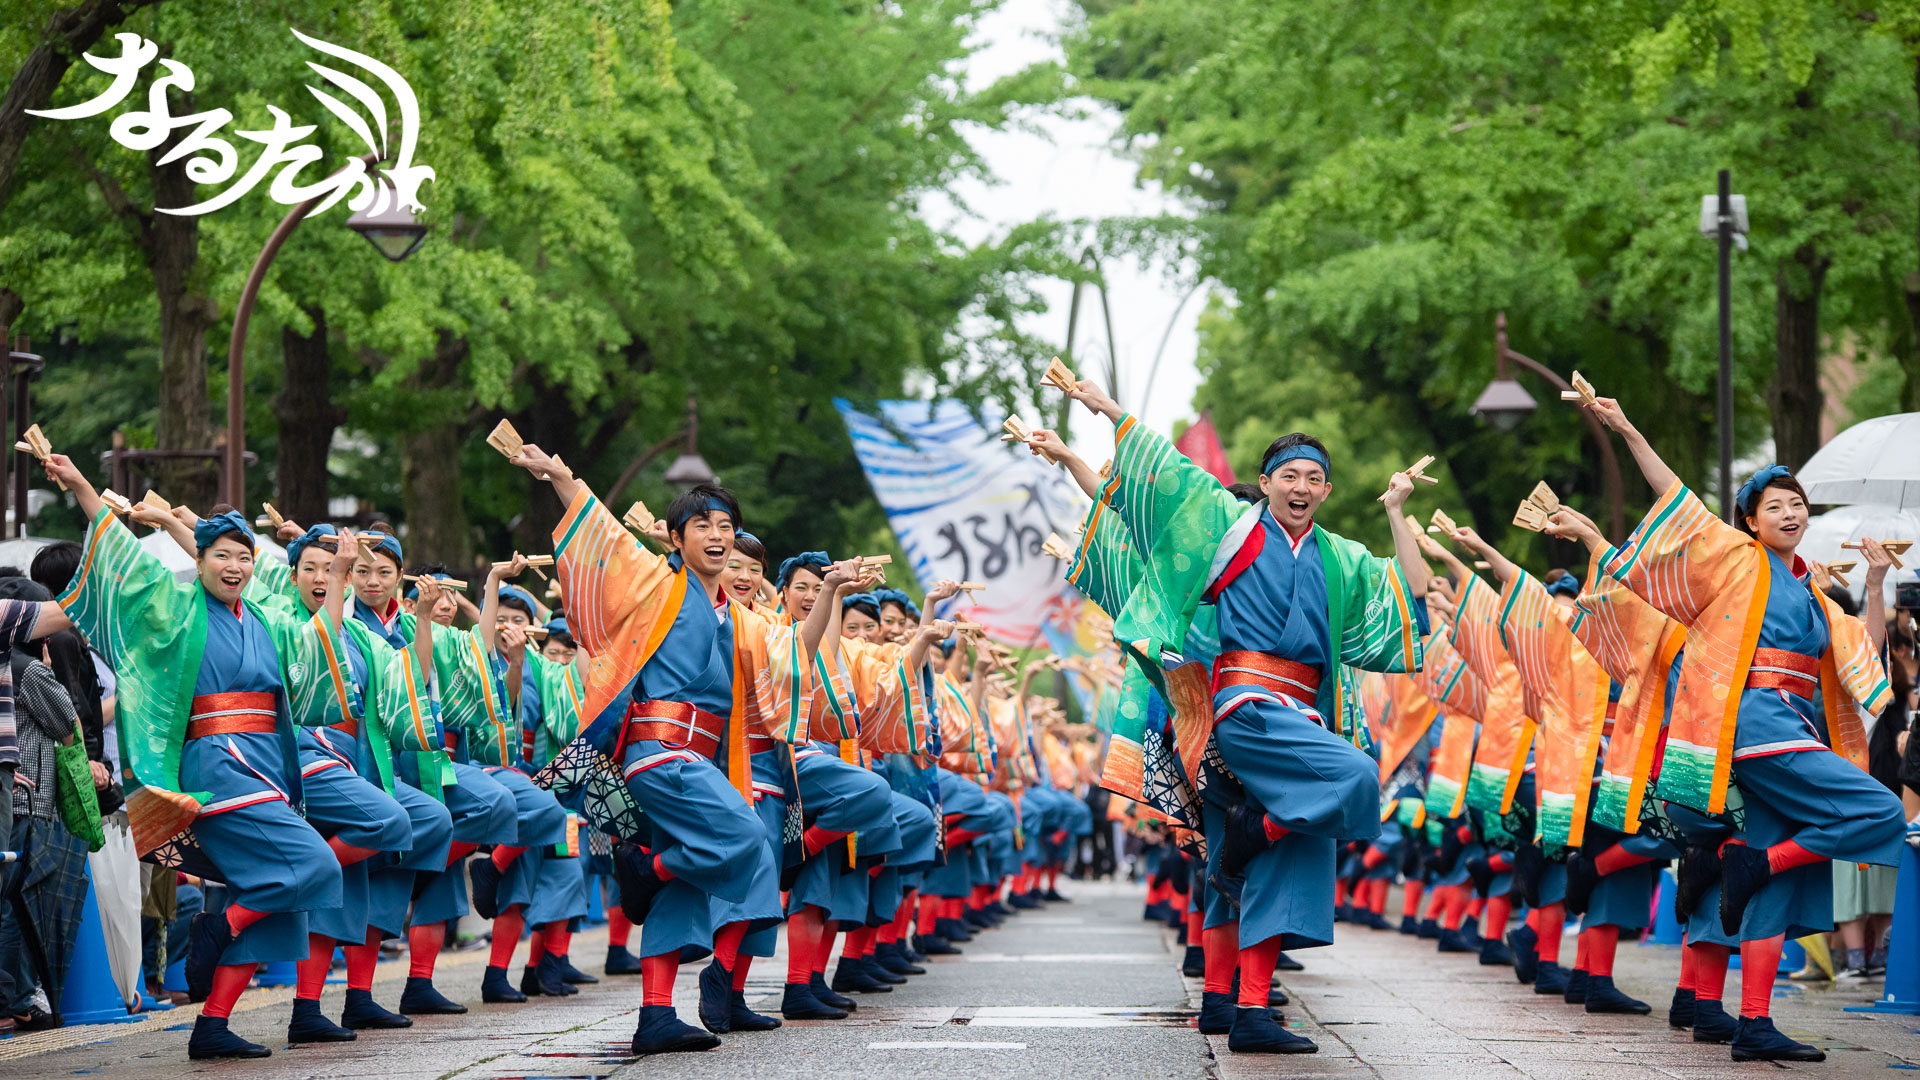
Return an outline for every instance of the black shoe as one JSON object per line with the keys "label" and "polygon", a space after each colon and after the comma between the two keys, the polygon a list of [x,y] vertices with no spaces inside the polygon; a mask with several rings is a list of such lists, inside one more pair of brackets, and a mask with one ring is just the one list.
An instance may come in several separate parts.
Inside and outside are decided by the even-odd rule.
{"label": "black shoe", "polygon": [[981,930],[993,928],[995,924],[991,916],[982,909],[973,908],[965,911],[960,921],[969,927]]}
{"label": "black shoe", "polygon": [[1034,910],[1042,907],[1042,902],[1028,894],[1012,894],[1007,901],[1007,905],[1016,910]]}
{"label": "black shoe", "polygon": [[1564,899],[1566,913],[1573,915],[1584,914],[1588,907],[1593,890],[1597,886],[1600,876],[1591,859],[1582,853],[1576,852],[1569,856],[1566,864],[1567,872],[1566,894]]}
{"label": "black shoe", "polygon": [[1692,989],[1676,988],[1670,1005],[1668,1019],[1670,1027],[1678,1029],[1690,1029],[1694,1026],[1696,1015],[1696,1000]]}
{"label": "black shoe", "polygon": [[779,1018],[754,1012],[747,1006],[743,990],[732,990],[730,994],[730,1006],[729,1029],[734,1032],[746,1032],[772,1030],[782,1026],[782,1022]]}
{"label": "black shoe", "polygon": [[1575,968],[1568,972],[1566,987],[1562,994],[1563,1001],[1569,1004],[1584,1004],[1587,999],[1587,988],[1590,977],[1589,973],[1581,969]]}
{"label": "black shoe", "polygon": [[1542,960],[1537,962],[1536,973],[1533,985],[1535,994],[1542,995],[1563,996],[1567,989],[1569,976],[1567,971],[1559,966],[1556,962]]}
{"label": "black shoe", "polygon": [[1437,951],[1441,953],[1469,953],[1478,951],[1475,947],[1468,944],[1459,930],[1443,930],[1438,942]]}
{"label": "black shoe", "polygon": [[1770,1017],[1743,1017],[1738,1018],[1730,1054],[1733,1061],[1777,1061],[1820,1062],[1826,1059],[1825,1053],[1817,1048],[1788,1038],[1776,1029]]}
{"label": "black shoe", "polygon": [[1486,896],[1491,885],[1493,874],[1489,859],[1485,856],[1477,856],[1466,861],[1465,867],[1475,892],[1480,896]]}
{"label": "black shoe", "polygon": [[1630,997],[1618,989],[1611,975],[1589,975],[1586,986],[1585,999],[1586,1011],[1590,1013],[1614,1013],[1646,1015],[1651,1013],[1651,1005]]}
{"label": "black shoe", "polygon": [[633,845],[623,843],[615,846],[613,859],[616,879],[620,889],[622,911],[636,925],[642,924],[658,894],[668,884],[654,872],[652,857]]}
{"label": "black shoe", "polygon": [[12,1031],[16,1033],[56,1030],[64,1026],[64,1020],[60,1015],[49,1012],[36,1004],[30,1004],[24,1017],[16,1016]]}
{"label": "black shoe", "polygon": [[[1720,857],[1721,885],[1720,915],[1723,932],[1730,936],[1738,935],[1747,905],[1772,876],[1766,853],[1744,844],[1728,844],[1722,849]],[[1779,1037],[1794,1046],[1801,1045]],[[1820,1060],[1800,1058],[1784,1060]],[[1770,1021],[1766,1030],[1773,1031]]]}
{"label": "black shoe", "polygon": [[1333,916],[1333,920],[1337,923],[1351,923],[1353,919],[1351,906],[1346,904],[1337,904],[1334,909]]}
{"label": "black shoe", "polygon": [[509,981],[506,968],[488,965],[485,969],[481,986],[483,1003],[521,1003],[528,1000],[527,994],[515,989]]}
{"label": "black shoe", "polygon": [[354,1031],[333,1023],[321,1012],[318,1001],[295,998],[287,1033],[288,1043],[346,1042],[355,1040],[357,1036]]}
{"label": "black shoe", "polygon": [[1417,936],[1419,931],[1419,922],[1412,916],[1403,916],[1398,929],[1400,934],[1410,936]]}
{"label": "black shoe", "polygon": [[961,955],[963,951],[950,943],[945,937],[937,934],[916,935],[916,946],[919,952],[930,957],[934,956]]}
{"label": "black shoe", "polygon": [[[355,1030],[378,1030],[411,1028],[413,1021],[406,1016],[389,1010],[375,1001],[370,990],[349,988],[346,994],[341,1023],[345,1028]],[[465,1007],[454,1005],[459,1012],[465,1013]],[[401,1002],[404,1008],[406,1001],[404,994]]]}
{"label": "black shoe", "polygon": [[700,973],[698,981],[700,993],[698,1015],[702,1025],[709,1031],[717,1034],[726,1033],[731,1029],[732,1007],[732,976],[730,971],[722,966],[716,955]]}
{"label": "black shoe", "polygon": [[1693,1041],[1700,1043],[1729,1043],[1736,1037],[1738,1027],[1734,1017],[1725,1012],[1720,1000],[1696,999],[1693,1029]]}
{"label": "black shoe", "polygon": [[780,1012],[786,1020],[839,1020],[847,1018],[848,1011],[826,1004],[815,995],[810,983],[787,983]]}
{"label": "black shoe", "polygon": [[1484,938],[1479,954],[1478,964],[1485,966],[1513,966],[1514,956],[1508,945],[1493,938]]}
{"label": "black shoe", "polygon": [[1437,940],[1441,935],[1442,929],[1436,919],[1427,918],[1421,920],[1416,937],[1422,940]]}
{"label": "black shoe", "polygon": [[[578,993],[577,988],[569,984],[562,978],[557,959],[553,954],[544,954],[536,964],[525,969],[521,985],[522,992],[532,996],[572,996]],[[533,980],[538,989],[529,989],[528,980]]]}
{"label": "black shoe", "polygon": [[490,920],[498,916],[498,890],[503,874],[493,864],[490,856],[482,856],[469,861],[470,906],[477,915]]}
{"label": "black shoe", "polygon": [[914,962],[910,959],[904,946],[899,942],[883,943],[876,945],[874,956],[875,962],[893,974],[901,976],[913,976],[925,974],[927,969]]}
{"label": "black shoe", "polygon": [[1275,965],[1275,971],[1303,971],[1305,966],[1282,951],[1278,955]]}
{"label": "black shoe", "polygon": [[[930,960],[930,955],[922,951],[918,946],[917,940],[919,936],[915,933],[910,935],[900,943],[902,954],[909,962],[915,965],[923,965]],[[914,972],[918,974],[924,972]]]}
{"label": "black shoe", "polygon": [[1274,845],[1267,836],[1265,826],[1266,814],[1255,812],[1250,806],[1243,804],[1229,811],[1223,838],[1219,870],[1225,877],[1234,878],[1243,876],[1247,865],[1256,857]]}
{"label": "black shoe", "polygon": [[1720,878],[1720,860],[1714,848],[1708,845],[1689,845],[1684,851],[1676,869],[1676,886],[1674,900],[1674,911],[1678,922],[1684,927],[1690,920],[1700,901]]}
{"label": "black shoe", "polygon": [[1187,977],[1203,977],[1205,973],[1205,956],[1204,949],[1198,945],[1188,945],[1184,952],[1181,967],[1182,974]]}
{"label": "black shoe", "polygon": [[834,993],[873,993],[892,992],[892,986],[874,977],[857,958],[851,959],[844,956],[837,963],[830,988]]}
{"label": "black shoe", "polygon": [[1046,901],[1058,903],[1063,902],[1071,902],[1069,898],[1061,894],[1055,888],[1048,888],[1041,897]]}
{"label": "black shoe", "polygon": [[859,958],[860,967],[866,974],[880,982],[892,985],[904,985],[907,981],[906,976],[894,972],[878,960],[876,953]]}
{"label": "black shoe", "polygon": [[1278,988],[1270,988],[1268,998],[1268,1006],[1277,1010],[1290,1004],[1290,997],[1285,991]]}
{"label": "black shoe", "polygon": [[716,1036],[680,1021],[673,1007],[669,1005],[642,1006],[638,1025],[631,1044],[632,1052],[637,1055],[710,1050],[721,1045],[721,1040]]}
{"label": "black shoe", "polygon": [[[447,998],[436,989],[430,977],[408,976],[400,1001],[400,1013],[408,1015],[457,1015],[467,1013],[468,1007]],[[355,992],[350,990],[347,994],[350,1014]],[[343,1017],[343,1023],[348,1022],[348,1018]]]}
{"label": "black shoe", "polygon": [[850,1012],[857,1011],[858,1007],[857,1002],[830,988],[822,972],[813,972],[810,978],[809,986],[815,997],[823,1003],[832,1007]]}
{"label": "black shoe", "polygon": [[1461,937],[1473,950],[1477,951],[1483,940],[1479,932],[1479,921],[1477,917],[1469,916],[1462,920],[1459,932]]}
{"label": "black shoe", "polygon": [[609,946],[604,971],[607,976],[637,975],[642,973],[642,965],[638,957],[635,957],[625,946]]}
{"label": "black shoe", "polygon": [[1516,977],[1521,984],[1530,984],[1535,980],[1538,958],[1537,946],[1538,938],[1537,932],[1523,923],[1509,933],[1508,938],[1512,953]]}
{"label": "black shoe", "polygon": [[1528,907],[1537,908],[1541,906],[1540,895],[1541,880],[1545,866],[1544,853],[1537,844],[1522,844],[1514,854],[1514,876],[1521,889],[1522,897]]}
{"label": "black shoe", "polygon": [[938,918],[935,925],[935,933],[949,942],[956,943],[971,941],[974,936],[960,920],[951,918]]}
{"label": "black shoe", "polygon": [[[196,1060],[231,1058],[265,1058],[272,1054],[267,1047],[247,1041],[231,1032],[226,1018],[201,1015],[195,1019],[188,1046],[189,1059]],[[222,915],[216,919],[224,926],[226,921]],[[200,917],[196,915],[196,926]]]}
{"label": "black shoe", "polygon": [[571,985],[589,985],[596,984],[601,980],[572,966],[569,955],[559,955],[554,957],[557,966],[563,981]]}
{"label": "black shoe", "polygon": [[1198,1017],[1198,1031],[1202,1034],[1227,1034],[1231,1031],[1237,1006],[1233,996],[1229,993],[1203,991],[1201,1008]]}
{"label": "black shoe", "polygon": [[[185,972],[190,999],[194,1003],[204,1002],[210,992],[214,972],[225,949],[232,943],[234,936],[224,912],[212,913],[202,911],[194,915],[190,924],[189,950],[185,965]],[[233,1041],[245,1046],[255,1046],[235,1036],[229,1036]],[[225,1035],[224,1023],[219,1030]],[[242,1054],[238,1056],[260,1056]]]}
{"label": "black shoe", "polygon": [[1282,1054],[1315,1053],[1318,1048],[1311,1040],[1289,1033],[1267,1008],[1236,1008],[1230,1031],[1228,1049],[1235,1053],[1269,1053]]}

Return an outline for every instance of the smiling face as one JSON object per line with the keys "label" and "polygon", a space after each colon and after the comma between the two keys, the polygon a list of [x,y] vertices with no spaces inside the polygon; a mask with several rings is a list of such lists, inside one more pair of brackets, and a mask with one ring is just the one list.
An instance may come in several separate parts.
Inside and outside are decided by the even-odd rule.
{"label": "smiling face", "polygon": [[729,514],[709,512],[692,516],[679,531],[670,534],[670,538],[689,570],[704,581],[712,582],[719,579],[733,550],[734,522]]}
{"label": "smiling face", "polygon": [[1805,534],[1809,513],[1806,502],[1798,492],[1780,485],[1770,485],[1755,500],[1752,512],[1745,516],[1746,525],[1762,544],[1785,557],[1790,557]]}
{"label": "smiling face", "polygon": [[395,597],[401,578],[401,571],[397,562],[384,552],[368,553],[363,547],[353,569],[352,577],[355,594],[375,612],[385,612]]}
{"label": "smiling face", "polygon": [[736,551],[729,555],[721,575],[721,585],[724,592],[733,599],[750,604],[754,599],[763,577],[763,567],[758,562],[743,556]]}
{"label": "smiling face", "polygon": [[254,568],[254,550],[230,534],[218,537],[197,559],[198,577],[206,590],[224,604],[231,605],[238,602],[250,579]]}
{"label": "smiling face", "polygon": [[1331,484],[1321,466],[1316,462],[1301,457],[1281,463],[1273,472],[1260,477],[1260,488],[1275,518],[1290,534],[1297,536],[1309,526],[1318,508],[1331,493]]}
{"label": "smiling face", "polygon": [[334,556],[334,552],[323,547],[321,542],[315,542],[305,547],[293,572],[294,583],[302,602],[309,612],[318,612],[324,606],[328,593],[328,568]]}
{"label": "smiling face", "polygon": [[791,575],[787,584],[782,590],[783,603],[789,615],[797,619],[804,619],[812,610],[824,589],[823,576],[810,569],[796,568]]}
{"label": "smiling face", "polygon": [[918,625],[905,609],[896,603],[889,602],[881,606],[880,636],[877,640],[888,642],[904,642]]}
{"label": "smiling face", "polygon": [[884,641],[881,624],[863,611],[854,607],[848,607],[843,615],[842,634],[846,637],[879,644]]}

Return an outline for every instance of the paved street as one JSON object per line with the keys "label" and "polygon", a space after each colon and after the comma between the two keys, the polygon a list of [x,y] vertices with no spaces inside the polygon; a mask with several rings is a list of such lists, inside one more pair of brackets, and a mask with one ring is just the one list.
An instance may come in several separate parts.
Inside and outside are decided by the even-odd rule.
{"label": "paved street", "polygon": [[[105,1073],[131,1079],[227,1074],[265,1080],[377,1076],[408,1080],[595,1079],[599,1078],[884,1077],[1113,1078],[1383,1077],[1697,1078],[1764,1073],[1777,1065],[1733,1066],[1724,1047],[1698,1047],[1663,1023],[1678,957],[1674,948],[1622,945],[1616,976],[1625,990],[1661,1006],[1654,1018],[1596,1018],[1518,985],[1506,969],[1479,968],[1470,957],[1440,956],[1409,938],[1346,928],[1335,948],[1301,955],[1309,969],[1283,978],[1296,1003],[1288,1018],[1323,1047],[1319,1056],[1283,1059],[1234,1058],[1221,1037],[1204,1038],[1190,1028],[1199,982],[1180,978],[1172,934],[1140,920],[1138,887],[1062,883],[1074,902],[1019,917],[891,994],[868,997],[850,1021],[799,1023],[766,1034],[731,1036],[713,1053],[637,1061],[626,1055],[639,994],[638,979],[607,980],[571,998],[510,1006],[477,1005],[483,950],[442,956],[443,986],[475,1007],[467,1017],[424,1020],[407,1032],[365,1034],[353,1044],[284,1048],[289,988],[248,991],[233,1018],[236,1030],[275,1048],[271,1060],[248,1064],[188,1062],[184,1050],[192,1006],[134,1023],[77,1028],[0,1040],[0,1076],[23,1078]],[[1783,1030],[1829,1049],[1828,1063],[1794,1068],[1823,1076],[1853,1077],[1920,1068],[1920,1026],[1901,1018],[1842,1013],[1840,1007],[1868,1000],[1873,989],[1813,991],[1781,982],[1776,989],[1776,1016]],[[777,1007],[784,961],[757,963],[748,998],[768,1012]],[[595,971],[605,938],[598,930],[575,937],[574,959]],[[390,1004],[397,996],[404,964],[385,963],[376,993]],[[683,1015],[692,1018],[695,991],[689,967],[676,994]],[[340,990],[330,986],[324,1008],[337,1014]]]}

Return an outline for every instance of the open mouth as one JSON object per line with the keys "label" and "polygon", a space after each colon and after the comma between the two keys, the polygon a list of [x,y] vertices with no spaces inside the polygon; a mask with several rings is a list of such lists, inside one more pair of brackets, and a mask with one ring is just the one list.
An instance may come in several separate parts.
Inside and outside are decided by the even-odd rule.
{"label": "open mouth", "polygon": [[1285,503],[1290,512],[1295,515],[1304,515],[1309,512],[1309,505],[1307,501],[1303,499],[1290,499]]}
{"label": "open mouth", "polygon": [[727,553],[727,549],[724,545],[708,545],[703,550],[708,558],[717,562],[724,559]]}
{"label": "open mouth", "polygon": [[312,594],[315,600],[324,601],[327,597],[328,593],[327,589],[323,587],[313,589]]}

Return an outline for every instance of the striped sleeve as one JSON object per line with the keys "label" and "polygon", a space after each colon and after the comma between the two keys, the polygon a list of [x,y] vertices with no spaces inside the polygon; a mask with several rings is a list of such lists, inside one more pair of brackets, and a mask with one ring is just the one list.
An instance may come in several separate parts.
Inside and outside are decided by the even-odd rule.
{"label": "striped sleeve", "polygon": [[1659,499],[1625,544],[1616,549],[1605,565],[1606,573],[1622,582],[1647,601],[1671,617],[1691,627],[1714,600],[1710,574],[1696,573],[1712,567],[1696,567],[1689,554],[1696,541],[1709,540],[1724,544],[1729,538],[1716,533],[1738,533],[1713,515],[1692,491],[1678,482]]}

